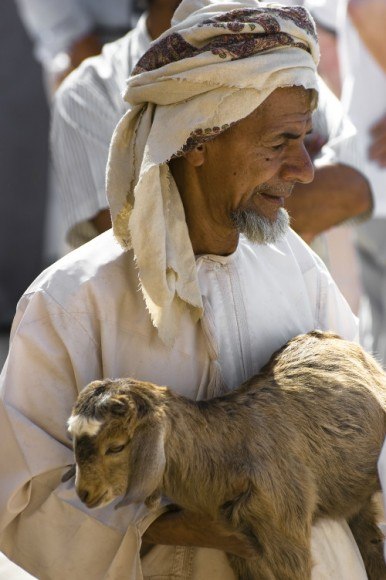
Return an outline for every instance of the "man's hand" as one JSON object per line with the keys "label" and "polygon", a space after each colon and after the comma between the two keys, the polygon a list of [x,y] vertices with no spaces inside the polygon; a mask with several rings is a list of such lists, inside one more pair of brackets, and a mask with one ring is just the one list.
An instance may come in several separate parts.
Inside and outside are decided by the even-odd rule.
{"label": "man's hand", "polygon": [[381,167],[386,167],[386,114],[371,128],[372,143],[369,150],[369,157],[374,161]]}
{"label": "man's hand", "polygon": [[229,526],[225,521],[213,521],[204,516],[184,510],[165,512],[156,520],[149,527],[142,538],[144,549],[140,554],[145,555],[147,546],[157,544],[170,545],[191,546],[211,548],[221,550],[247,559],[257,557],[257,549],[249,539]]}
{"label": "man's hand", "polygon": [[304,142],[305,146],[309,155],[312,160],[319,154],[323,146],[326,144],[327,140],[326,138],[316,132],[306,136]]}
{"label": "man's hand", "polygon": [[110,212],[108,209],[104,209],[94,216],[90,220],[98,232],[98,233],[102,233],[112,227],[111,220]]}

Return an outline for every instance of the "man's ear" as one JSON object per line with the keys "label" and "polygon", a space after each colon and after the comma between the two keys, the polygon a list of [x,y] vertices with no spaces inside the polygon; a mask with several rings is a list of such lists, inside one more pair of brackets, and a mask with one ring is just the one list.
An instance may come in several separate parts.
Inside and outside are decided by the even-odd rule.
{"label": "man's ear", "polygon": [[204,164],[205,158],[206,148],[205,144],[200,144],[190,151],[186,152],[184,156],[187,162],[191,164],[192,166],[197,167],[201,166]]}

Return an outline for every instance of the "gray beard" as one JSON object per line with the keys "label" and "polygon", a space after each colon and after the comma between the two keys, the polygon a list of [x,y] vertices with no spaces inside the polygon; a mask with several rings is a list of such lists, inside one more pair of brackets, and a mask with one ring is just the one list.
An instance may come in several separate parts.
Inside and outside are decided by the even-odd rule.
{"label": "gray beard", "polygon": [[288,231],[290,223],[290,219],[287,211],[283,208],[279,208],[276,220],[272,221],[265,217],[261,216],[253,210],[237,210],[231,213],[231,218],[232,222],[240,234],[244,234],[251,243],[264,244],[275,243],[284,237]]}

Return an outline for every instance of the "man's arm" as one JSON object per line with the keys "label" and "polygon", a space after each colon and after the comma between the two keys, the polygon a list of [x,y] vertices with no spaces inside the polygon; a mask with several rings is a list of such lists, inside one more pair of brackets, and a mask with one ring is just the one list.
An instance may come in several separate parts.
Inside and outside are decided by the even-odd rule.
{"label": "man's arm", "polygon": [[35,54],[45,67],[47,84],[51,94],[55,92],[66,76],[73,70],[86,58],[97,54],[101,51],[102,45],[99,39],[92,31],[94,24],[90,16],[78,0],[25,0],[16,0],[20,16],[35,45]]}
{"label": "man's arm", "polygon": [[[148,515],[148,510],[138,506],[128,507],[123,510],[87,510],[76,497],[73,481],[61,483],[61,475],[74,460],[66,428],[67,418],[78,391],[91,377],[100,376],[100,362],[98,358],[98,345],[94,342],[90,329],[75,316],[70,315],[42,292],[22,298],[14,325],[8,358],[0,378],[0,438],[2,442],[0,466],[0,549],[20,566],[38,578],[72,579],[100,578],[112,570],[112,577],[116,577],[115,567],[123,565],[128,568],[128,577],[135,579],[139,568],[137,522]],[[125,550],[118,551],[123,543]]]}
{"label": "man's arm", "polygon": [[87,13],[81,6],[78,0],[36,0],[16,0],[20,15],[23,22],[35,42],[37,56],[42,62],[47,64],[59,53],[65,51],[77,41],[84,37],[90,32],[93,25],[92,21]]}
{"label": "man's arm", "polygon": [[347,220],[361,216],[372,211],[372,196],[371,189],[367,180],[361,173],[352,167],[337,163],[316,168],[313,182],[306,184],[297,183],[291,196],[287,201],[286,206],[292,219],[291,224],[294,230],[309,243],[314,237],[322,232]]}
{"label": "man's arm", "polygon": [[[37,577],[83,580],[86,569],[88,578],[119,577],[119,570],[127,569],[127,577],[133,580],[142,577],[139,555],[140,535],[161,511],[151,512],[142,504],[134,504],[115,510],[113,505],[97,510],[88,510],[76,495],[73,479],[62,483],[61,478],[74,459],[66,427],[66,422],[77,394],[81,388],[91,380],[102,376],[100,353],[100,346],[93,337],[95,322],[90,316],[80,315],[89,307],[82,302],[72,315],[68,305],[65,310],[50,296],[41,291],[22,298],[13,328],[9,356],[0,378],[0,438],[2,442],[0,466],[0,549],[19,565]],[[253,553],[247,543],[224,525],[183,513],[160,516],[147,534],[148,541],[162,543],[207,546],[247,555]],[[63,284],[71,282],[62,279]]]}
{"label": "man's arm", "polygon": [[256,557],[256,547],[246,538],[238,533],[224,522],[214,521],[204,516],[182,510],[177,510],[164,513],[152,523],[146,531],[142,538],[144,546],[157,544],[191,546],[211,548],[220,550],[246,558],[251,558]]}

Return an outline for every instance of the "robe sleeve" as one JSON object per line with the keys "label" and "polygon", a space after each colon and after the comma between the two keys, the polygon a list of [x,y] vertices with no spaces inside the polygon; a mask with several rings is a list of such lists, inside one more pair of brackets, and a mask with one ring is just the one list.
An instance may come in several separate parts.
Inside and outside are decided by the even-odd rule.
{"label": "robe sleeve", "polygon": [[23,296],[14,322],[9,354],[0,378],[0,431],[1,449],[0,472],[0,548],[10,559],[41,580],[122,579],[141,580],[142,575],[139,553],[141,535],[152,521],[162,513],[163,509],[151,512],[142,503],[115,510],[113,504],[97,510],[89,510],[80,501],[75,492],[73,479],[62,484],[61,477],[74,460],[65,424],[79,390],[89,381],[102,375],[99,344],[88,327],[74,315],[71,316],[44,292]]}

